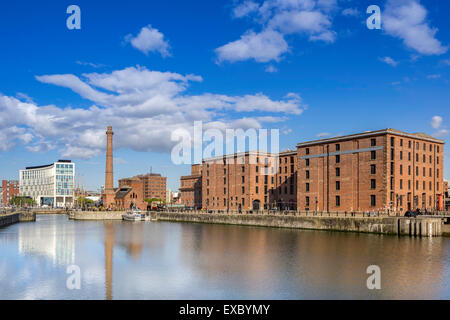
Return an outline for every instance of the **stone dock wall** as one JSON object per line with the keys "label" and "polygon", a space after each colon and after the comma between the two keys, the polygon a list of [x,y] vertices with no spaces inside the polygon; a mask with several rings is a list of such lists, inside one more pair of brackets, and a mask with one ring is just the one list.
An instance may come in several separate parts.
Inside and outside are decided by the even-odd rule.
{"label": "stone dock wall", "polygon": [[328,217],[312,216],[308,217],[302,216],[259,215],[245,214],[219,214],[189,213],[159,212],[156,217],[160,221],[187,222],[238,225],[266,227],[291,228],[315,230],[344,231],[370,233],[396,235],[402,235],[423,237],[432,236],[443,236],[443,219],[435,218],[415,218],[393,217],[367,217],[363,218],[355,217]]}
{"label": "stone dock wall", "polygon": [[18,223],[19,221],[19,213],[13,213],[15,214],[10,214],[2,216],[0,216],[0,227],[5,227],[15,223]]}
{"label": "stone dock wall", "polygon": [[69,219],[76,220],[122,220],[122,215],[126,213],[125,212],[119,211],[103,211],[99,212],[95,211],[72,211],[70,212],[69,213]]}
{"label": "stone dock wall", "polygon": [[36,214],[33,212],[15,212],[17,213],[13,213],[5,215],[0,216],[0,227],[4,227],[20,222],[32,222],[36,221]]}

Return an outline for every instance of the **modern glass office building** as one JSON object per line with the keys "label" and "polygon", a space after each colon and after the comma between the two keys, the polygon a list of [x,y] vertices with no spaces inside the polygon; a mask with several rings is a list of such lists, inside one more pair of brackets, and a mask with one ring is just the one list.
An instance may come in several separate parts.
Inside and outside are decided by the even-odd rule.
{"label": "modern glass office building", "polygon": [[19,181],[20,195],[33,198],[39,206],[47,205],[51,207],[72,207],[74,200],[75,165],[69,160],[59,160],[59,161],[49,165],[33,167],[28,167],[24,170],[20,170],[20,179]]}

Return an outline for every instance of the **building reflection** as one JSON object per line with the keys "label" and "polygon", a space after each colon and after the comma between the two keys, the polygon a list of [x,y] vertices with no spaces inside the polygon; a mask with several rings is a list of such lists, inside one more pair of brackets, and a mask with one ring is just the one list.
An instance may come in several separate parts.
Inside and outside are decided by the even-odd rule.
{"label": "building reflection", "polygon": [[19,226],[18,233],[18,250],[20,254],[43,256],[50,259],[54,264],[63,265],[70,265],[74,264],[75,258],[75,228],[73,224],[58,224],[55,222],[43,228],[31,228],[26,225]]}

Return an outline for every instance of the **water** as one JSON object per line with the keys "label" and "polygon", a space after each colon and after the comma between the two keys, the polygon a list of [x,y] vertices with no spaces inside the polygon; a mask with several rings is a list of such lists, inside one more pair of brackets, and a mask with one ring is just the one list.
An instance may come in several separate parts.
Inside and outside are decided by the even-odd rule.
{"label": "water", "polygon": [[[414,238],[351,233],[259,228],[236,226],[155,222],[89,222],[71,221],[65,216],[52,216],[40,215],[35,223],[21,223],[0,229],[0,299],[450,299],[450,238]],[[381,269],[381,290],[368,290],[366,269],[370,265],[378,265]],[[66,272],[69,265],[79,265],[81,272],[81,290],[69,290],[65,284],[69,276]]]}

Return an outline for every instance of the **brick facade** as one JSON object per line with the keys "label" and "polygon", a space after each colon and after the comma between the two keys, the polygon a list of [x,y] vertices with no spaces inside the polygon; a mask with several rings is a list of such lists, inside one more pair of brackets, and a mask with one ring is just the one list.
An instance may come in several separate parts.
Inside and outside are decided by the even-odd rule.
{"label": "brick facade", "polygon": [[229,156],[207,159],[203,160],[202,173],[202,201],[204,209],[231,211],[238,211],[259,210],[273,208],[289,208],[296,209],[296,152],[292,151],[275,155],[264,153],[247,152]]}
{"label": "brick facade", "polygon": [[432,210],[437,208],[438,199],[443,189],[443,141],[423,134],[409,134],[391,129],[383,130],[303,143],[298,144],[299,175],[298,200],[299,210],[336,211],[362,211],[387,209],[401,211],[418,208]]}
{"label": "brick facade", "polygon": [[[387,129],[321,140],[299,143],[296,151],[286,151],[275,155],[249,152],[208,159],[204,159],[202,167],[202,208],[209,210],[220,210],[229,211],[264,209],[287,209],[305,211],[366,211],[379,210],[404,211],[417,208],[431,210],[442,209],[444,194],[443,167],[444,142],[425,134],[410,134],[392,129]],[[277,166],[269,165],[265,175],[266,160],[272,163],[277,159]]]}
{"label": "brick facade", "polygon": [[19,182],[17,181],[2,180],[2,194],[1,203],[6,206],[14,196],[19,196]]}
{"label": "brick facade", "polygon": [[202,208],[202,170],[201,165],[197,164],[191,167],[191,176],[182,176],[180,180],[180,194],[181,204],[182,204],[189,208],[200,209]]}
{"label": "brick facade", "polygon": [[147,174],[145,175],[141,175],[130,178],[126,178],[119,180],[119,189],[116,191],[115,200],[116,207],[122,209],[129,209],[133,203],[138,208],[146,211],[149,204],[143,200],[155,198],[166,200],[166,177],[163,177],[159,174]]}

